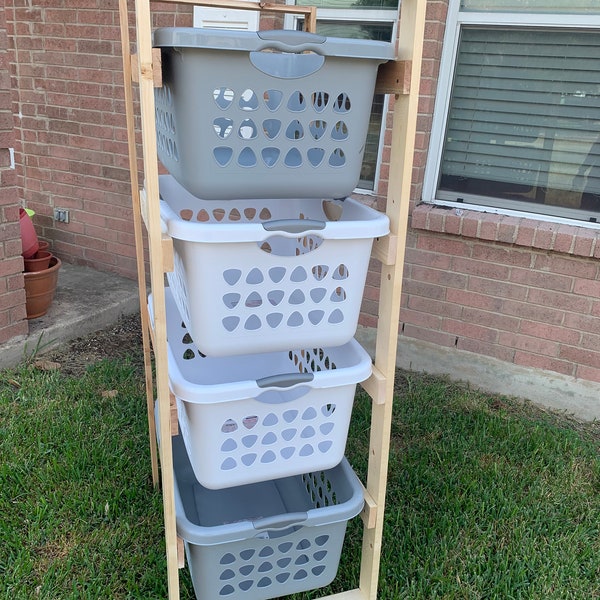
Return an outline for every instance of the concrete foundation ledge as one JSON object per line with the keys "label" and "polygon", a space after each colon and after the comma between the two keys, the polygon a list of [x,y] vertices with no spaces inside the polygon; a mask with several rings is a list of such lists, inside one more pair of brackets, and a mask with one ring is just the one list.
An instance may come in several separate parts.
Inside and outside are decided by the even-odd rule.
{"label": "concrete foundation ledge", "polygon": [[[526,399],[540,406],[560,411],[584,421],[600,420],[600,384],[546,371],[514,365],[499,360],[452,348],[448,348],[399,335],[396,364],[399,368],[436,375],[447,375],[452,379],[467,382],[475,388],[483,391]],[[372,328],[358,327],[356,338],[373,357],[375,352],[376,331]]]}

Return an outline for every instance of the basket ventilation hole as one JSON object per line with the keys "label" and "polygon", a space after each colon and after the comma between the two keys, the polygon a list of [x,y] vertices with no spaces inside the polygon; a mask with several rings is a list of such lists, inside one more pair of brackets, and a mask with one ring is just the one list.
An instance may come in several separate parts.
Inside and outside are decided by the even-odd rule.
{"label": "basket ventilation hole", "polygon": [[297,558],[294,563],[296,565],[302,565],[307,564],[310,560],[310,559],[306,554],[302,554],[297,557]]}
{"label": "basket ventilation hole", "polygon": [[255,435],[247,435],[242,437],[242,444],[247,448],[251,448],[256,442],[259,436]]}
{"label": "basket ventilation hole", "polygon": [[210,216],[208,212],[204,209],[201,209],[197,214],[196,218],[198,222],[206,222],[210,221]]}
{"label": "basket ventilation hole", "polygon": [[310,407],[306,409],[302,415],[302,420],[306,421],[311,420],[317,417],[317,413],[316,410],[312,407]]}
{"label": "basket ventilation hole", "polygon": [[286,273],[286,269],[283,267],[272,267],[268,272],[271,281],[275,283],[279,283],[284,277]]}
{"label": "basket ventilation hole", "polygon": [[243,591],[249,591],[253,584],[253,580],[245,580],[239,583],[239,588]]}
{"label": "basket ventilation hole", "polygon": [[237,465],[236,461],[233,458],[229,457],[221,464],[221,470],[230,470],[234,469]]}
{"label": "basket ventilation hole", "polygon": [[310,295],[313,302],[318,303],[322,301],[325,296],[327,291],[326,288],[314,288],[310,290]]}
{"label": "basket ventilation hole", "polygon": [[224,581],[227,580],[231,579],[236,576],[234,571],[230,569],[225,569],[221,574],[220,579]]}
{"label": "basket ventilation hole", "polygon": [[[261,328],[262,324],[258,316],[252,314],[246,321],[244,325],[244,329],[248,331],[255,331]],[[331,321],[331,315],[330,317],[330,323]]]}
{"label": "basket ventilation hole", "polygon": [[307,571],[303,569],[299,569],[294,575],[294,580],[298,580],[305,579],[308,575]]}
{"label": "basket ventilation hole", "polygon": [[281,323],[283,318],[283,314],[281,313],[271,313],[266,316],[266,318],[267,322],[270,327],[274,328],[278,327],[280,323]]}
{"label": "basket ventilation hole", "polygon": [[313,310],[308,313],[308,317],[310,322],[314,325],[318,325],[323,319],[325,313],[321,310]]}
{"label": "basket ventilation hole", "polygon": [[283,413],[283,417],[286,422],[288,423],[292,423],[298,416],[298,411],[296,410],[288,410]]}
{"label": "basket ventilation hole", "polygon": [[238,209],[234,208],[230,211],[229,216],[229,221],[234,222],[240,221],[241,219],[241,215]]}
{"label": "basket ventilation hole", "polygon": [[240,552],[240,557],[244,560],[249,560],[253,557],[255,553],[255,549],[245,549]]}
{"label": "basket ventilation hole", "polygon": [[287,167],[294,168],[300,167],[302,164],[302,156],[300,152],[297,148],[293,148],[288,151],[285,157],[284,162]]}
{"label": "basket ventilation hole", "polygon": [[278,582],[283,584],[284,583],[289,579],[290,575],[289,571],[275,575]]}
{"label": "basket ventilation hole", "polygon": [[256,165],[257,161],[256,156],[254,152],[250,147],[245,147],[247,148],[242,149],[238,158],[238,164],[243,167],[252,167]]}
{"label": "basket ventilation hole", "polygon": [[329,94],[326,92],[320,91],[312,93],[312,103],[313,107],[316,112],[320,112],[324,111],[329,101]]}
{"label": "basket ventilation hole", "polygon": [[267,577],[263,577],[258,581],[257,586],[259,588],[267,587],[271,585],[272,585],[272,583],[271,579]]}
{"label": "basket ventilation hole", "polygon": [[262,438],[261,443],[263,445],[270,445],[277,442],[277,437],[273,432],[269,432]]}
{"label": "basket ventilation hole", "polygon": [[292,542],[285,542],[278,545],[278,550],[282,553],[286,554],[285,553],[289,552],[293,545]]}
{"label": "basket ventilation hole", "polygon": [[239,570],[240,574],[244,576],[247,576],[251,574],[254,569],[254,565],[242,565]]}
{"label": "basket ventilation hole", "polygon": [[259,214],[259,219],[262,221],[266,221],[271,219],[272,215],[270,211],[267,207],[264,207]]}
{"label": "basket ventilation hole", "polygon": [[214,130],[216,134],[219,138],[223,139],[227,138],[230,134],[232,130],[233,126],[233,120],[228,118],[223,117],[219,117],[213,120],[213,124]]}
{"label": "basket ventilation hole", "polygon": [[301,282],[306,280],[307,278],[307,274],[304,268],[299,266],[295,268],[290,277],[291,282]]}
{"label": "basket ventilation hole", "polygon": [[302,124],[297,120],[291,121],[286,130],[286,138],[292,140],[298,140],[304,138],[304,130]]}
{"label": "basket ventilation hole", "polygon": [[314,277],[317,281],[322,281],[326,276],[328,272],[329,268],[327,265],[317,265],[312,268],[312,273]]}
{"label": "basket ventilation hole", "polygon": [[221,565],[226,565],[233,564],[236,560],[235,556],[234,555],[230,553],[226,553],[221,557],[220,562]]}
{"label": "basket ventilation hole", "polygon": [[220,597],[221,596],[228,596],[234,593],[234,589],[231,585],[227,584],[228,585],[223,586],[219,592]]}
{"label": "basket ventilation hole", "polygon": [[241,95],[239,102],[239,108],[246,111],[252,111],[258,109],[258,98],[255,93],[252,89],[246,89]]}
{"label": "basket ventilation hole", "polygon": [[330,315],[327,321],[331,324],[338,324],[342,322],[343,322],[344,318],[343,313],[339,309],[335,309]]}
{"label": "basket ventilation hole", "polygon": [[334,111],[338,113],[345,113],[349,111],[351,107],[350,97],[345,93],[340,93],[336,99],[333,106]]}
{"label": "basket ventilation hole", "polygon": [[263,455],[261,459],[261,463],[266,464],[273,462],[276,460],[276,456],[273,452],[269,450]]}
{"label": "basket ventilation hole", "polygon": [[245,218],[249,221],[251,221],[255,218],[256,214],[256,208],[252,207],[248,207],[244,209],[244,214]]}
{"label": "basket ventilation hole", "polygon": [[349,274],[348,267],[344,264],[340,264],[336,269],[332,276],[334,280],[344,280],[348,278]]}
{"label": "basket ventilation hole", "polygon": [[240,317],[231,316],[229,317],[225,317],[222,321],[222,323],[224,327],[228,332],[232,332],[236,329],[240,322]]}
{"label": "basket ventilation hole", "polygon": [[282,438],[286,441],[291,441],[295,436],[297,432],[298,431],[294,428],[287,428],[289,429],[284,429],[281,433]]}
{"label": "basket ventilation hole", "polygon": [[224,433],[231,433],[237,430],[238,426],[236,422],[231,419],[227,419],[223,424],[220,430]]}
{"label": "basket ventilation hole", "polygon": [[229,107],[233,101],[234,97],[234,92],[230,88],[222,87],[213,90],[213,97],[216,103],[221,109],[225,109]]}
{"label": "basket ventilation hole", "polygon": [[254,139],[257,137],[257,127],[252,119],[246,119],[241,122],[238,132],[240,138],[245,140]]}
{"label": "basket ventilation hole", "polygon": [[241,459],[243,464],[248,467],[252,465],[255,461],[257,457],[257,454],[253,453],[249,453],[251,454],[247,454],[243,455]]}
{"label": "basket ventilation hole", "polygon": [[294,311],[289,317],[287,321],[287,326],[292,327],[298,327],[304,324],[304,320],[302,316],[298,311]]}
{"label": "basket ventilation hole", "polygon": [[338,121],[332,130],[331,137],[335,140],[344,140],[348,138],[348,129],[346,124],[342,121]]}
{"label": "basket ventilation hole", "polygon": [[305,296],[303,292],[299,289],[295,289],[292,293],[289,298],[289,303],[293,305],[300,305],[304,303],[305,301]]}
{"label": "basket ventilation hole", "polygon": [[230,438],[229,438],[225,440],[221,446],[221,451],[224,452],[229,452],[233,451],[237,449],[237,444],[234,439]]}
{"label": "basket ventilation hole", "polygon": [[279,420],[275,413],[268,413],[264,418],[262,424],[265,426],[270,427],[275,426],[278,422]]}
{"label": "basket ventilation hole", "polygon": [[260,295],[256,292],[252,292],[247,298],[245,302],[245,306],[251,308],[256,308],[261,306],[262,304],[262,299]]}
{"label": "basket ventilation hole", "polygon": [[223,272],[223,280],[230,285],[235,285],[239,280],[242,274],[241,270],[237,269],[229,269]]}
{"label": "basket ventilation hole", "polygon": [[291,562],[291,558],[289,557],[286,557],[279,559],[277,562],[278,567],[282,568],[286,568]]}
{"label": "basket ventilation hole", "polygon": [[323,453],[327,453],[330,449],[332,446],[333,442],[331,440],[327,440],[319,443],[318,446],[319,450]]}
{"label": "basket ventilation hole", "polygon": [[311,456],[314,452],[313,446],[309,444],[305,444],[301,449],[299,453],[300,456],[304,457]]}
{"label": "basket ventilation hole", "polygon": [[329,538],[329,536],[327,535],[323,535],[316,538],[315,537],[315,542],[318,546],[322,547],[323,546],[328,542]]}
{"label": "basket ventilation hole", "polygon": [[185,350],[183,354],[183,358],[186,360],[190,360],[194,358],[196,356],[195,355],[194,351],[189,348]]}
{"label": "basket ventilation hole", "polygon": [[328,435],[332,431],[334,427],[334,423],[332,422],[328,422],[321,424],[319,428],[320,432],[324,435]]}
{"label": "basket ventilation hole", "polygon": [[292,458],[295,451],[295,447],[286,447],[282,449],[281,449],[280,453],[282,458],[286,460]]}
{"label": "basket ventilation hole", "polygon": [[306,426],[301,433],[301,438],[306,439],[308,439],[315,436],[316,433],[313,427],[309,426]]}
{"label": "basket ventilation hole", "polygon": [[235,308],[238,304],[241,298],[240,294],[236,293],[228,293],[223,296],[223,302],[226,307],[231,309]]}
{"label": "basket ventilation hole", "polygon": [[325,153],[324,149],[320,148],[310,148],[307,152],[307,157],[310,163],[313,167],[317,167],[323,160]]}
{"label": "basket ventilation hole", "polygon": [[303,112],[306,108],[306,102],[304,96],[300,91],[296,90],[296,91],[292,93],[288,101],[287,105],[287,109],[292,112]]}
{"label": "basket ventilation hole", "polygon": [[318,576],[322,574],[326,568],[325,565],[317,565],[311,569],[311,573],[312,572],[314,576]]}
{"label": "basket ventilation hole", "polygon": [[279,159],[280,155],[280,149],[275,147],[266,147],[261,150],[261,156],[264,163],[267,167],[271,167],[275,165]]}
{"label": "basket ventilation hole", "polygon": [[267,298],[270,303],[272,306],[276,306],[280,304],[283,299],[284,295],[284,291],[282,290],[270,290],[267,294]]}
{"label": "basket ventilation hole", "polygon": [[257,268],[253,268],[248,274],[246,278],[246,283],[251,284],[259,284],[263,282],[264,278],[263,274],[261,270]]}
{"label": "basket ventilation hole", "polygon": [[[273,569],[273,565],[269,561],[265,561],[259,565],[258,570],[259,573],[264,573],[269,571]],[[258,556],[261,556],[260,552]]]}
{"label": "basket ventilation hole", "polygon": [[263,99],[266,106],[269,110],[274,111],[278,109],[283,99],[283,93],[278,90],[268,90],[263,93]]}
{"label": "basket ventilation hole", "polygon": [[225,167],[230,161],[233,155],[233,151],[231,147],[221,146],[214,148],[213,153],[216,161],[220,166]]}
{"label": "basket ventilation hole", "polygon": [[333,302],[341,302],[345,300],[346,300],[346,293],[344,289],[340,287],[337,287],[332,293],[330,297],[330,301]]}
{"label": "basket ventilation hole", "polygon": [[340,167],[344,165],[346,161],[345,155],[342,149],[336,147],[332,153],[329,158],[329,165],[333,167]]}
{"label": "basket ventilation hole", "polygon": [[273,139],[280,133],[282,122],[278,119],[265,119],[263,122],[263,132],[265,136],[269,139]]}
{"label": "basket ventilation hole", "polygon": [[185,333],[182,339],[182,343],[187,345],[193,343],[193,341],[189,333]]}
{"label": "basket ventilation hole", "polygon": [[[334,404],[328,403],[322,407],[321,411],[323,415],[328,417],[332,415],[335,411],[336,409],[336,405]],[[332,368],[336,368],[333,365]]]}
{"label": "basket ventilation hole", "polygon": [[244,418],[242,421],[243,424],[246,429],[251,429],[256,425],[258,421],[258,417],[256,415],[252,415]]}
{"label": "basket ventilation hole", "polygon": [[309,123],[309,130],[312,136],[315,140],[319,140],[325,133],[327,126],[326,121],[322,120],[316,120]]}

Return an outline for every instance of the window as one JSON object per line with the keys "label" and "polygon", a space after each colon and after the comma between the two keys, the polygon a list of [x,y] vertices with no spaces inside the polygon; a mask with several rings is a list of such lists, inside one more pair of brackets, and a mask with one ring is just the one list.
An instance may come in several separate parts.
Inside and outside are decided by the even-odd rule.
{"label": "window", "polygon": [[600,37],[600,11],[596,0],[530,0],[526,3],[506,0],[450,0],[440,77],[424,190],[424,199],[448,204],[463,203],[475,207],[510,210],[596,222],[600,219]]}
{"label": "window", "polygon": [[[317,33],[325,36],[370,39],[389,42],[395,42],[397,27],[399,0],[318,0],[310,2],[298,1],[297,4],[317,6]],[[387,98],[383,95],[375,95],[372,109],[358,189],[364,192],[371,192],[377,190],[379,160],[383,139],[384,116],[387,110]],[[289,16],[286,19],[286,28],[303,29],[303,17]]]}

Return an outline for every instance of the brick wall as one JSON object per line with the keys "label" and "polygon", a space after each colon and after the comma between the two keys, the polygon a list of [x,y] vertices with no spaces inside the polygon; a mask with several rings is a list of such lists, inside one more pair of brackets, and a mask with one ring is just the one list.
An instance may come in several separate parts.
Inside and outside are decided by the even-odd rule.
{"label": "brick wall", "polygon": [[8,54],[8,41],[4,6],[0,6],[0,344],[18,336],[25,335],[28,330],[25,309],[25,296],[23,278],[23,263],[21,255],[22,250],[19,223],[19,202],[15,180],[15,170],[11,168],[10,150],[15,144],[13,125],[11,99],[11,87]]}
{"label": "brick wall", "polygon": [[[17,144],[16,148],[17,178],[25,204],[37,211],[34,221],[39,235],[51,242],[53,251],[64,260],[133,278],[136,274],[134,238],[132,223],[118,4],[117,0],[74,0],[69,2],[5,0],[12,42],[13,111],[16,116]],[[155,26],[191,25],[191,6],[153,4]],[[54,207],[69,209],[70,223],[60,223],[53,220]],[[136,40],[132,26],[131,37]]]}

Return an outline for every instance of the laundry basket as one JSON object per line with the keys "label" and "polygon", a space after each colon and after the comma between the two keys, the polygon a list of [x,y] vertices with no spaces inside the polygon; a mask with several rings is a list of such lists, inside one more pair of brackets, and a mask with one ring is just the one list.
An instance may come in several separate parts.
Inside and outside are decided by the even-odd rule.
{"label": "laundry basket", "polygon": [[277,200],[202,201],[192,196],[169,175],[160,177],[161,215],[165,229],[174,240],[174,269],[167,277],[183,319],[200,350],[211,356],[266,352],[309,346],[337,346],[346,343],[355,335],[369,262],[373,239],[388,233],[389,221],[387,216],[354,200],[324,201],[317,199],[291,199],[283,203]]}
{"label": "laundry basket", "polygon": [[[176,398],[180,429],[196,478],[204,486],[213,490],[293,475],[316,469],[326,469],[337,465],[343,458],[356,386],[371,375],[372,364],[369,355],[355,340],[341,347],[308,349],[264,354],[217,358],[205,357],[199,353],[182,323],[168,288],[166,294],[169,385]],[[153,303],[150,295],[149,309],[153,319]]]}
{"label": "laundry basket", "polygon": [[302,196],[335,198],[348,196],[358,183],[367,133],[378,65],[394,58],[394,45],[385,42],[325,37],[297,31],[233,31],[190,28],[161,28],[154,32],[153,45],[162,49],[162,86],[155,91],[158,155],[165,167],[194,195],[207,199],[261,198],[268,197],[295,198],[301,190]]}
{"label": "laundry basket", "polygon": [[204,488],[195,480],[182,440],[175,436],[173,443],[176,518],[178,535],[183,539],[191,577],[198,600],[262,600],[326,586],[335,578],[339,564],[347,522],[360,512],[364,503],[360,482],[345,459],[335,468],[282,479],[215,491]]}

